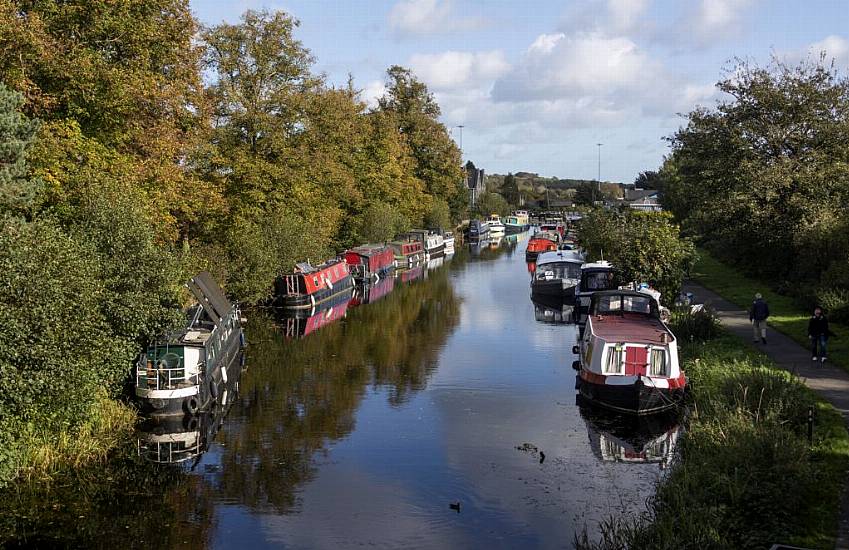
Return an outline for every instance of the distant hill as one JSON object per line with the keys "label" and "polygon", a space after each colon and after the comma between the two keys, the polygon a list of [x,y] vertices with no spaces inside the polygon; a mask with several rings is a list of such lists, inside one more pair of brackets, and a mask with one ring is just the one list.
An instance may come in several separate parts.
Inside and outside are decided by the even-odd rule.
{"label": "distant hill", "polygon": [[[545,177],[535,173],[520,171],[513,174],[516,180],[520,192],[527,202],[543,200],[547,194],[549,199],[569,200],[573,198],[578,187],[585,184],[597,184],[596,180],[590,180],[550,177]],[[486,188],[492,192],[500,192],[506,175],[500,174],[487,174],[486,179]],[[601,184],[606,194],[611,194],[621,197],[623,184],[616,182],[605,182]]]}

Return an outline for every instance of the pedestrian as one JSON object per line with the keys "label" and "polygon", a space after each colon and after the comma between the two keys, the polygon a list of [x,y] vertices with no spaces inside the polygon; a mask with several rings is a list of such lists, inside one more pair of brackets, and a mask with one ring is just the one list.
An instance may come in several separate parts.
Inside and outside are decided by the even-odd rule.
{"label": "pedestrian", "polygon": [[813,314],[809,321],[808,328],[808,335],[811,342],[812,350],[812,361],[818,361],[825,362],[827,357],[827,349],[828,337],[835,335],[830,331],[827,318],[823,313],[821,307],[817,306],[814,310]]}
{"label": "pedestrian", "polygon": [[764,344],[766,344],[766,322],[769,316],[769,308],[767,304],[763,299],[761,293],[756,293],[750,312],[750,321],[753,327],[753,342],[757,343],[759,339]]}

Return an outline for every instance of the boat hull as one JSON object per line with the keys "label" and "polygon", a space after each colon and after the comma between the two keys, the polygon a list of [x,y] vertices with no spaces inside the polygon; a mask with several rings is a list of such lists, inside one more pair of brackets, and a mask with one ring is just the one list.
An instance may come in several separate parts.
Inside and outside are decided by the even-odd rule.
{"label": "boat hull", "polygon": [[350,274],[333,284],[332,288],[324,288],[310,294],[283,295],[278,297],[276,305],[283,308],[290,309],[310,309],[345,292],[351,292],[354,286],[354,278]]}
{"label": "boat hull", "polygon": [[565,279],[545,280],[538,280],[534,279],[531,284],[532,293],[536,295],[565,298],[573,298],[577,281]]}
{"label": "boat hull", "polygon": [[632,384],[607,384],[592,380],[592,372],[588,377],[586,371],[582,371],[578,379],[580,395],[593,405],[618,412],[637,415],[657,414],[675,408],[681,404],[685,395],[685,388],[656,388],[645,384],[640,380]]}

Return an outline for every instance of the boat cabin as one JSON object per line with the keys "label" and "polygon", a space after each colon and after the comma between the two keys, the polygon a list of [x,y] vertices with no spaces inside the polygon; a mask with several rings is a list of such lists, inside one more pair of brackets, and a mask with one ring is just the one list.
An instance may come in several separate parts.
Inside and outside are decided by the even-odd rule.
{"label": "boat cabin", "polygon": [[376,244],[356,247],[345,252],[344,257],[351,273],[356,280],[361,281],[367,281],[376,278],[382,277],[395,267],[395,255],[393,249],[384,245]]}

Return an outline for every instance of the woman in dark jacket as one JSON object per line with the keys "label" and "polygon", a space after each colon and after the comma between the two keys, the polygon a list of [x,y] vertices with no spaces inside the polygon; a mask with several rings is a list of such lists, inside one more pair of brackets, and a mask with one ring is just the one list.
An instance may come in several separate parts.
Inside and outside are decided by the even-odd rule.
{"label": "woman in dark jacket", "polygon": [[829,336],[833,335],[829,328],[828,320],[820,307],[816,307],[813,316],[809,319],[808,333],[812,346],[812,361],[818,361],[825,362],[827,354],[827,345]]}

